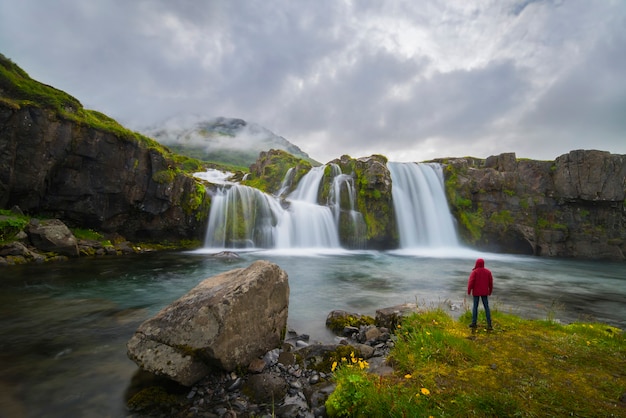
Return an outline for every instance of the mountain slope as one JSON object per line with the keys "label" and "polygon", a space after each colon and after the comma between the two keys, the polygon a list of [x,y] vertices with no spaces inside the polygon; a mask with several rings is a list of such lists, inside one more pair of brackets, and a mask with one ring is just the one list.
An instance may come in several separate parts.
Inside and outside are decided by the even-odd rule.
{"label": "mountain slope", "polygon": [[188,116],[170,119],[162,125],[144,130],[144,134],[155,139],[178,153],[209,162],[217,162],[244,167],[248,167],[256,161],[260,152],[275,149],[283,150],[297,157],[308,161],[315,165],[321,165],[298,147],[282,137],[255,123],[247,122],[241,119],[220,117],[208,119],[197,116]]}

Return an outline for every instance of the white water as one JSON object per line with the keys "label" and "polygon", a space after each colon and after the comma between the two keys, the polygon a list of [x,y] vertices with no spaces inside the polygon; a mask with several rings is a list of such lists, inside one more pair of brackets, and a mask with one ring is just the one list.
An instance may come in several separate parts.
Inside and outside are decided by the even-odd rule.
{"label": "white water", "polygon": [[400,249],[423,248],[458,248],[458,242],[456,232],[445,194],[443,180],[443,175],[441,165],[433,163],[397,163],[389,162],[388,166],[392,180],[392,195],[399,233]]}
{"label": "white water", "polygon": [[[293,169],[288,172],[277,196],[270,196],[256,189],[235,184],[224,183],[221,189],[213,196],[205,246],[209,248],[341,249],[338,226],[344,224],[344,244],[353,249],[364,248],[366,227],[362,214],[356,208],[356,192],[353,175],[342,173],[338,165],[333,164],[329,166],[332,184],[327,202],[319,202],[319,193],[327,166],[314,167],[302,178],[294,191],[285,195],[293,176]],[[422,250],[459,249],[456,234],[444,192],[442,168],[439,164],[388,163],[392,179],[392,194],[399,233],[401,250]]]}
{"label": "white water", "polygon": [[[271,196],[251,187],[236,185],[225,185],[213,196],[204,247],[215,248],[276,248],[280,249],[301,248],[340,248],[335,218],[330,207],[318,204],[317,199],[319,187],[324,174],[324,167],[316,167],[304,176],[295,190],[281,202],[277,196]],[[286,189],[286,179],[281,188],[281,194]]]}

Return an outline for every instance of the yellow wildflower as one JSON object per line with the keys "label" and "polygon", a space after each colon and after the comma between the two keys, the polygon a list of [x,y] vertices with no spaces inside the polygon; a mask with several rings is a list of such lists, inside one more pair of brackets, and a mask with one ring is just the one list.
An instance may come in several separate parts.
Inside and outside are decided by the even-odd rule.
{"label": "yellow wildflower", "polygon": [[331,370],[331,371],[335,371],[336,368],[338,364],[337,361],[335,361],[332,363]]}
{"label": "yellow wildflower", "polygon": [[420,390],[423,395],[430,395],[430,391],[426,388],[422,387],[424,388],[420,388],[422,389]]}
{"label": "yellow wildflower", "polygon": [[404,376],[407,380],[408,379],[412,378],[412,375],[411,374],[407,374]]}

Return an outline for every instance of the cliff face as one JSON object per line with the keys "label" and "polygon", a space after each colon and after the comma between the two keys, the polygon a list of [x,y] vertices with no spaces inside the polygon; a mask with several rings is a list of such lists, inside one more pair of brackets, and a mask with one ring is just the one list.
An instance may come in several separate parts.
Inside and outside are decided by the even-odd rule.
{"label": "cliff face", "polygon": [[191,177],[175,169],[162,152],[145,144],[62,117],[54,110],[22,104],[18,106],[0,101],[0,208],[9,208],[16,205],[27,213],[63,219],[69,225],[109,232],[117,232],[132,240],[200,239],[203,235],[209,201],[203,186]]}
{"label": "cliff face", "polygon": [[486,250],[547,256],[624,260],[626,252],[626,214],[624,200],[626,196],[626,156],[591,150],[577,150],[558,157],[554,162],[546,161],[518,160],[512,153],[490,157],[486,159],[458,158],[438,161],[445,164],[446,188],[452,212],[458,221],[459,231],[464,241]]}

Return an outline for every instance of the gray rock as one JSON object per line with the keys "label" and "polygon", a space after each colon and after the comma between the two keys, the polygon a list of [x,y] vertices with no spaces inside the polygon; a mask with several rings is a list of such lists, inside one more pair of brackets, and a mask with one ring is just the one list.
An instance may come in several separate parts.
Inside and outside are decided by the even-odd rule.
{"label": "gray rock", "polygon": [[410,314],[418,312],[419,310],[416,304],[407,303],[405,304],[395,306],[376,310],[376,325],[379,327],[383,327],[387,328],[391,330],[395,330],[399,322],[402,317]]}
{"label": "gray rock", "polygon": [[257,261],[248,267],[229,271],[205,280],[185,295],[162,310],[154,317],[141,324],[127,345],[129,357],[143,369],[159,375],[164,375],[184,385],[191,386],[214,368],[230,371],[247,366],[255,359],[281,344],[281,335],[286,328],[289,292],[287,273],[274,264],[266,261]]}
{"label": "gray rock", "polygon": [[33,218],[27,228],[27,233],[32,244],[38,249],[45,251],[50,251],[71,257],[75,257],[79,255],[78,242],[76,238],[65,224],[61,221],[57,219],[45,220],[40,221]]}
{"label": "gray rock", "polygon": [[608,152],[592,150],[576,150],[560,156],[555,160],[554,179],[555,190],[557,194],[569,200],[604,201],[623,202],[625,197],[626,159],[624,155],[613,155]]}
{"label": "gray rock", "polygon": [[256,374],[249,377],[244,387],[247,393],[250,393],[252,399],[258,402],[279,401],[283,399],[287,393],[288,385],[280,375],[275,373],[265,373],[261,374]]}

